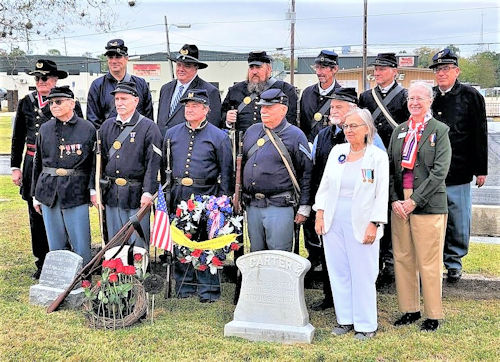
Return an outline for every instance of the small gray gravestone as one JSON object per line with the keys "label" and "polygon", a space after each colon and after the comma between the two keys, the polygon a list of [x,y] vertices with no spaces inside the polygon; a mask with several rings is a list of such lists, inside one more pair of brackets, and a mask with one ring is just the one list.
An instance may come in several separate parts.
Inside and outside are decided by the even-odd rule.
{"label": "small gray gravestone", "polygon": [[[81,269],[83,264],[83,258],[75,253],[65,250],[50,251],[46,256],[39,281],[39,284],[30,287],[30,303],[36,305],[49,306],[72,282],[74,278]],[[71,308],[76,308],[80,307],[84,299],[84,289],[80,287],[71,291],[64,301],[63,306]]]}
{"label": "small gray gravestone", "polygon": [[236,263],[242,274],[242,283],[240,295],[234,314],[234,319],[225,325],[224,336],[235,336],[255,341],[267,341],[287,343],[311,343],[314,335],[314,328],[309,322],[309,317],[304,298],[304,275],[309,270],[311,265],[308,260],[296,254],[283,251],[261,251],[249,253],[239,258]]}

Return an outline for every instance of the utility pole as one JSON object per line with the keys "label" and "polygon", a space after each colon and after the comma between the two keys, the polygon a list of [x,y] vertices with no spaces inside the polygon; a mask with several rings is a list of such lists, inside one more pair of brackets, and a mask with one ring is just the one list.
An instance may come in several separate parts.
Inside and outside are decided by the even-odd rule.
{"label": "utility pole", "polygon": [[290,51],[290,81],[291,85],[294,85],[294,60],[295,54],[294,43],[295,23],[296,19],[295,8],[295,0],[291,0],[291,7],[289,12],[288,15],[291,22],[291,35],[290,40],[291,38]]}
{"label": "utility pole", "polygon": [[368,89],[367,74],[367,0],[364,0],[364,12],[363,33],[363,62],[362,83],[362,87],[363,91],[364,91]]}
{"label": "utility pole", "polygon": [[167,18],[165,14],[164,19],[166,35],[167,51],[167,56],[169,61],[170,67],[171,78],[174,79],[173,63],[172,62],[170,50],[170,45],[169,38],[168,27]]}

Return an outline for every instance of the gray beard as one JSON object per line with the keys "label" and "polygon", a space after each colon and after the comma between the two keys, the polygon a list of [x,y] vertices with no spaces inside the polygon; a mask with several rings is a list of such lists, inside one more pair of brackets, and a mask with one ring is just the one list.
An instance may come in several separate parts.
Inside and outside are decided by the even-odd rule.
{"label": "gray beard", "polygon": [[247,86],[247,90],[251,93],[256,92],[254,93],[260,94],[265,88],[267,84],[267,81],[264,82],[254,83],[249,82]]}

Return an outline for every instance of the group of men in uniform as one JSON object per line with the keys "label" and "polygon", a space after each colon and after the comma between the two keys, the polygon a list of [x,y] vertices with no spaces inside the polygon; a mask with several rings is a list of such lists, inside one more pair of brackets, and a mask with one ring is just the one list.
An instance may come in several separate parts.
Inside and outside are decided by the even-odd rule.
{"label": "group of men in uniform", "polygon": [[[247,79],[230,87],[222,104],[218,90],[196,74],[208,65],[199,60],[198,47],[189,44],[183,45],[175,61],[177,78],[161,87],[157,119],[153,121],[151,95],[144,79],[126,73],[127,49],[122,39],[113,39],[106,46],[109,72],[92,83],[88,96],[87,121],[80,117],[78,104],[69,88],[55,87],[57,80],[68,76],[50,61],[40,60],[32,73],[36,77],[37,90],[21,100],[15,120],[12,148],[13,181],[22,187],[22,195],[29,205],[33,250],[39,268],[48,249],[44,235],[49,235],[50,250],[70,246],[78,252],[82,241],[67,232],[72,225],[71,216],[66,217],[67,209],[79,208],[95,200],[95,186],[92,175],[95,148],[89,147],[97,138],[88,136],[96,128],[101,149],[103,202],[106,209],[108,238],[112,237],[139,207],[151,204],[153,192],[158,189],[159,171],[166,162],[164,148],[168,140],[172,159],[168,160],[173,175],[169,209],[173,211],[178,203],[193,194],[233,195],[234,187],[234,161],[227,129],[245,132],[241,140],[243,147],[243,202],[246,208],[251,251],[269,249],[292,250],[294,224],[304,224],[305,241],[313,265],[322,264],[325,299],[315,305],[316,310],[333,306],[321,239],[314,233],[314,219],[311,208],[328,155],[334,145],[345,142],[341,126],[347,114],[357,107],[369,108],[376,123],[378,147],[387,146],[394,126],[408,120],[407,93],[397,82],[397,60],[394,53],[379,53],[373,64],[377,86],[358,95],[354,88],[342,88],[335,78],[338,68],[338,54],[323,49],[314,61],[318,83],[304,89],[300,101],[300,118],[297,111],[298,97],[294,86],[272,77],[271,58],[265,51],[249,52]],[[470,192],[471,175],[476,175],[478,187],[483,185],[486,177],[486,122],[482,97],[472,88],[458,82],[458,57],[446,48],[434,56],[432,67],[436,73],[437,85],[434,107],[435,117],[449,125],[455,161],[449,176],[450,212],[470,213],[470,196],[468,211],[459,205],[458,196]],[[467,253],[468,233],[459,216],[450,218],[445,259],[449,282],[458,281],[461,273],[460,258]],[[181,267],[176,269],[176,278],[200,283],[198,290],[188,283],[177,291],[179,296],[186,297],[198,292],[201,302],[211,302],[219,297],[220,291],[208,273],[194,273]],[[390,232],[381,246],[381,274],[390,280],[393,276]],[[19,169],[25,143],[27,147],[22,177]],[[62,238],[51,231],[65,228],[69,239]],[[149,219],[145,217],[142,228],[147,239],[149,232]],[[46,230],[37,211],[40,202]],[[64,115],[57,109],[66,105],[69,111]],[[75,197],[64,187],[73,184]],[[54,119],[49,121],[48,101]],[[33,174],[32,161],[36,150],[37,155]],[[136,236],[133,243],[145,242]],[[461,237],[460,247],[452,246]],[[79,233],[87,235],[87,228]],[[36,182],[27,190],[32,180]]]}

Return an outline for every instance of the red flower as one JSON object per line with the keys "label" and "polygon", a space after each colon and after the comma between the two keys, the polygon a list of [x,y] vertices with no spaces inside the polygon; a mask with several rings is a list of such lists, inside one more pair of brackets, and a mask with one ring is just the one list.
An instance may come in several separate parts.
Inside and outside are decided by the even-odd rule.
{"label": "red flower", "polygon": [[119,273],[125,273],[125,269],[123,268],[126,268],[122,265],[117,265],[116,268],[116,272]]}
{"label": "red flower", "polygon": [[238,243],[234,242],[232,244],[231,242],[230,249],[233,250],[239,250],[240,247]]}
{"label": "red flower", "polygon": [[127,275],[134,275],[136,274],[136,270],[135,266],[131,265],[127,266],[122,267],[124,268],[124,269],[123,273]]}
{"label": "red flower", "polygon": [[83,280],[82,283],[82,287],[85,288],[90,288],[91,286],[91,282],[88,280]]}
{"label": "red flower", "polygon": [[98,288],[101,287],[101,281],[99,281],[101,280],[97,281],[96,285],[97,285]]}
{"label": "red flower", "polygon": [[109,282],[114,283],[116,283],[118,280],[118,275],[115,273],[113,273],[109,275]]}
{"label": "red flower", "polygon": [[195,209],[195,205],[193,201],[194,200],[189,199],[187,203],[188,209],[188,211],[193,211]]}
{"label": "red flower", "polygon": [[204,271],[209,267],[205,264],[202,264],[201,265],[200,264],[198,268],[200,271]]}
{"label": "red flower", "polygon": [[115,264],[115,268],[119,266],[123,266],[123,263],[121,259],[120,258],[116,258],[115,260],[114,258]]}
{"label": "red flower", "polygon": [[192,234],[190,233],[186,233],[185,236],[189,239],[193,238],[192,237]]}
{"label": "red flower", "polygon": [[138,253],[134,254],[134,261],[138,262],[142,261],[143,258],[142,254]]}
{"label": "red flower", "polygon": [[104,268],[108,268],[110,269],[114,268],[114,261],[112,260],[104,260],[102,264],[103,269]]}
{"label": "red flower", "polygon": [[218,267],[220,266],[224,266],[223,265],[222,261],[217,257],[215,255],[212,259],[212,264]]}
{"label": "red flower", "polygon": [[191,251],[191,256],[194,257],[198,258],[202,253],[204,251],[200,249],[195,249],[192,253]]}
{"label": "red flower", "polygon": [[182,212],[183,211],[179,208],[177,208],[176,213],[176,217],[180,217]]}

